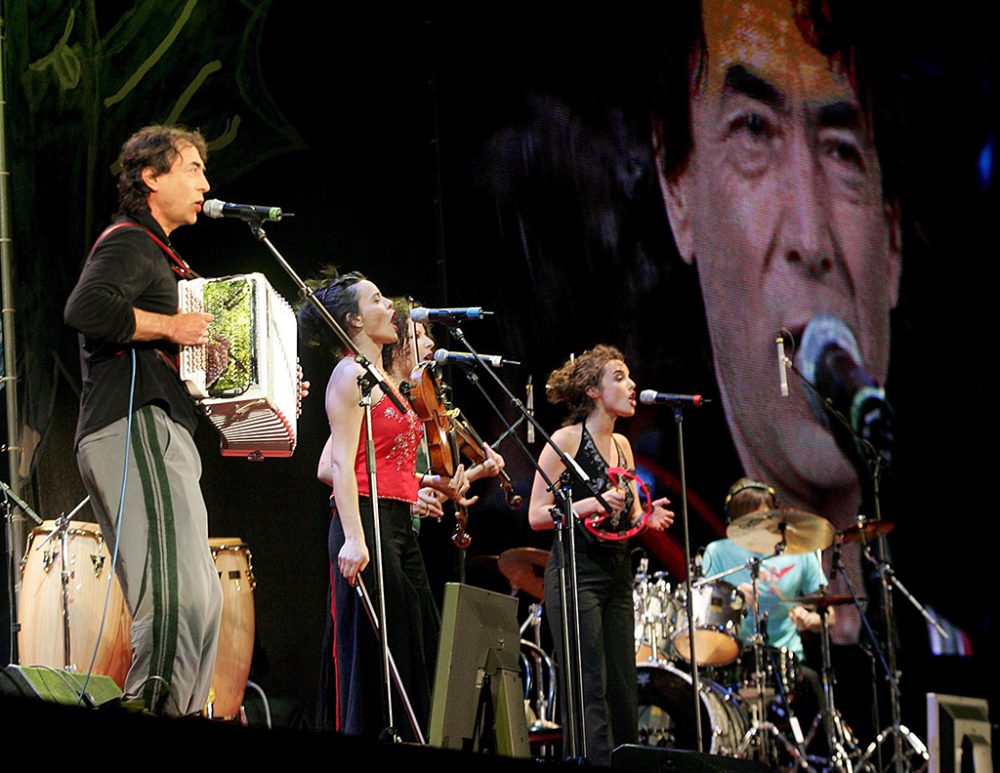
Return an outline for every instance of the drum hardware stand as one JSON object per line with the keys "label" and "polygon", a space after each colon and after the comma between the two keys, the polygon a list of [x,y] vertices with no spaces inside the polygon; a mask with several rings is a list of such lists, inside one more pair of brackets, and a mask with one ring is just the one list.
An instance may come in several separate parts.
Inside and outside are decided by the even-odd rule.
{"label": "drum hardware stand", "polygon": [[[853,771],[848,747],[855,745],[846,728],[841,714],[835,705],[833,685],[835,684],[835,677],[832,665],[829,629],[828,607],[822,606],[817,609],[821,619],[821,645],[822,667],[821,673],[822,701],[819,714],[815,719],[809,734],[810,740],[821,722],[827,736],[828,745],[832,755],[829,759],[829,768],[837,770],[843,770],[849,773]],[[839,544],[833,548],[835,555],[834,562],[839,561]]]}
{"label": "drum hardware stand", "polygon": [[[388,652],[388,660],[393,684],[402,703],[410,725],[419,744],[426,745],[426,740],[415,714],[391,652]],[[366,587],[359,573],[355,589],[374,631],[379,638],[379,620],[380,616],[376,614]]]}
{"label": "drum hardware stand", "polygon": [[7,568],[8,603],[10,614],[10,651],[9,664],[17,663],[18,659],[17,641],[20,630],[20,623],[17,616],[17,595],[18,560],[14,540],[14,506],[20,509],[38,525],[43,525],[43,519],[36,514],[29,505],[20,498],[4,481],[0,480],[0,488],[3,492],[3,501],[6,544]]}
{"label": "drum hardware stand", "polygon": [[[555,677],[550,660],[541,645],[541,620],[544,607],[543,603],[532,603],[527,618],[520,628],[522,648],[528,647],[533,654],[536,686],[535,697],[538,710],[535,721],[529,727],[529,733],[558,728],[558,724],[550,719],[557,707],[554,695]],[[543,662],[549,669],[549,689],[547,695],[541,672]],[[523,638],[529,625],[534,631],[534,642]],[[530,663],[528,665],[529,682],[532,674]],[[530,684],[525,684],[526,693],[530,688]]]}
{"label": "drum hardware stand", "polygon": [[[528,658],[522,651],[521,656],[529,676],[528,681],[525,685],[526,695],[531,688],[531,679],[533,678],[536,686],[535,693],[535,701],[538,710],[535,714],[535,719],[529,726],[529,732],[534,733],[560,729],[560,725],[553,718],[558,708],[555,696],[556,676],[551,659],[539,643],[523,639],[520,643],[522,650],[526,649],[530,652],[532,662],[528,662]],[[543,667],[549,679],[547,690],[543,677]],[[540,632],[536,623],[536,639],[540,639]]]}
{"label": "drum hardware stand", "polygon": [[[35,547],[35,551],[41,549],[51,540],[55,539],[58,535],[60,555],[60,572],[64,645],[63,649],[65,667],[67,671],[74,671],[78,670],[73,658],[71,638],[69,587],[74,571],[67,564],[69,548],[69,525],[74,515],[88,503],[90,499],[89,495],[67,515],[61,514],[55,521],[55,528]],[[100,645],[99,636],[95,648]]]}
{"label": "drum hardware stand", "polygon": [[564,758],[583,762],[587,756],[579,632],[579,614],[576,569],[575,536],[577,517],[572,507],[571,488],[574,479],[583,485],[610,514],[612,508],[603,498],[591,479],[578,464],[557,446],[535,417],[482,359],[467,339],[456,320],[443,321],[449,331],[475,359],[476,366],[485,372],[509,399],[510,403],[521,415],[519,422],[525,419],[556,453],[565,467],[557,485],[541,470],[534,455],[513,428],[497,405],[490,399],[478,378],[470,378],[504,425],[507,434],[512,437],[547,485],[547,490],[553,493],[556,503],[550,510],[556,530],[555,545],[560,562],[559,579],[560,611],[562,617],[562,643],[565,662],[560,664],[566,686],[566,715],[568,720],[564,728]]}
{"label": "drum hardware stand", "polygon": [[[643,632],[641,641],[648,641],[650,649],[648,664],[655,666],[668,660],[667,653],[660,653],[657,632],[657,624],[665,626],[665,614],[661,606],[658,620],[654,619],[648,612],[649,607],[650,587],[648,569],[648,558],[644,557],[639,560],[639,565],[635,580],[642,583],[642,614],[641,619]],[[665,641],[669,641],[669,634],[664,626],[663,633]],[[638,655],[639,644],[636,643],[636,654]]]}
{"label": "drum hardware stand", "polygon": [[[894,741],[893,764],[897,773],[910,769],[903,747],[904,741],[923,763],[929,759],[929,752],[920,738],[901,723],[901,716],[899,702],[900,690],[898,681],[900,674],[896,666],[896,650],[892,627],[892,590],[897,587],[904,596],[943,637],[948,638],[947,632],[898,579],[889,561],[873,554],[870,545],[866,540],[863,551],[865,558],[874,565],[879,578],[883,600],[882,609],[888,659],[884,656],[865,616],[860,615],[890,685],[890,706],[892,713],[892,724],[880,731],[869,745],[859,761],[859,765],[867,765],[873,753],[877,751],[880,759],[879,770],[883,769],[881,763],[881,746],[890,738]],[[885,556],[885,535],[879,537],[880,556]],[[839,563],[839,552],[835,556]]]}
{"label": "drum hardware stand", "polygon": [[788,697],[783,674],[776,664],[772,663],[778,694],[788,714],[793,733],[794,743],[789,741],[772,722],[767,719],[767,701],[765,695],[765,684],[764,661],[767,635],[766,630],[767,615],[761,616],[759,590],[760,569],[764,560],[778,557],[784,553],[787,544],[784,522],[779,526],[782,538],[775,546],[774,554],[762,557],[753,557],[749,559],[753,600],[752,605],[752,615],[754,631],[750,641],[754,656],[754,671],[752,675],[756,696],[751,705],[751,726],[745,735],[739,752],[746,751],[758,738],[760,743],[758,759],[766,764],[771,762],[773,751],[769,743],[771,737],[778,739],[797,766],[807,770],[815,770],[808,764],[799,727]]}

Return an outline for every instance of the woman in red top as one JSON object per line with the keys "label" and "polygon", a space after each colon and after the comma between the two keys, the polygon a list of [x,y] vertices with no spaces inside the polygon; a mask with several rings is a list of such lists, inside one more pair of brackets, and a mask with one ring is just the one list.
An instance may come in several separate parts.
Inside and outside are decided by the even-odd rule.
{"label": "woman in red top", "polygon": [[[352,356],[360,353],[374,363],[382,363],[382,347],[397,341],[391,301],[359,273],[353,272],[326,282],[315,294],[351,338],[353,352],[343,352],[328,381],[325,403],[331,434],[327,449],[333,493],[329,544],[332,588],[333,656],[329,717],[340,732],[376,737],[384,726],[379,645],[353,587],[359,572],[373,601],[377,605],[378,581],[369,563],[374,546],[372,509],[366,468],[364,412],[359,403],[358,377],[365,372]],[[402,414],[378,387],[372,391],[372,420],[378,488],[387,630],[390,647],[418,721],[426,732],[439,631],[439,617],[427,581],[425,568],[409,519],[421,485],[437,486],[450,496],[461,498],[468,486],[462,467],[451,481],[416,474],[417,447],[422,436],[422,425],[411,409]],[[403,709],[394,692],[394,716],[397,732],[413,741]],[[316,311],[306,305],[299,316],[305,326],[315,321]]]}

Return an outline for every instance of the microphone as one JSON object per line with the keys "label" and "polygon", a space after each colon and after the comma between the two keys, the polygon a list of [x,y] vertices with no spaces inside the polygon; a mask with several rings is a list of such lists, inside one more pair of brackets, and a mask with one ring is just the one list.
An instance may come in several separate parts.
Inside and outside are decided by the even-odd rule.
{"label": "microphone", "polygon": [[781,397],[788,397],[789,392],[786,368],[786,362],[783,332],[780,332],[776,339],[776,343],[779,371],[780,391]]}
{"label": "microphone", "polygon": [[247,221],[279,221],[284,217],[291,217],[294,213],[284,213],[280,207],[269,207],[254,205],[248,205],[224,202],[217,199],[209,199],[204,202],[202,210],[205,215],[210,218],[235,218]]}
{"label": "microphone", "polygon": [[658,392],[654,390],[643,390],[638,397],[641,403],[646,405],[661,404],[659,403],[690,405],[694,407],[700,407],[712,401],[700,395],[694,395],[667,393]]}
{"label": "microphone", "polygon": [[[477,359],[476,355],[465,352],[453,352],[442,348],[436,350],[433,356],[434,362],[440,365],[453,364],[464,366],[475,366]],[[498,368],[505,366],[520,366],[520,362],[504,359],[498,355],[479,355],[477,360],[491,367]]]}
{"label": "microphone", "polygon": [[[844,322],[832,314],[823,313],[814,316],[806,326],[798,356],[803,376],[814,385],[821,396],[835,409],[846,417],[851,427],[860,437],[869,442],[889,460],[893,443],[893,412],[882,387],[861,365],[862,357],[854,335]],[[822,404],[814,394],[808,391],[808,400],[815,416],[832,428]],[[840,442],[835,431],[834,438]]]}
{"label": "microphone", "polygon": [[424,322],[428,321],[446,324],[454,324],[463,320],[477,320],[493,314],[493,312],[485,311],[480,307],[433,308],[423,307],[417,307],[410,310],[410,318],[415,322]]}

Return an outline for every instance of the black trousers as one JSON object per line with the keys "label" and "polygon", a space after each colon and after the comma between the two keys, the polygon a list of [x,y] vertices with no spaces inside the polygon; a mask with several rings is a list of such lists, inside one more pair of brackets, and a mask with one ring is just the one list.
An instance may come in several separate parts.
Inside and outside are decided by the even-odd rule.
{"label": "black trousers", "polygon": [[[383,717],[384,689],[381,682],[381,652],[379,643],[355,590],[345,580],[337,567],[337,556],[345,541],[340,519],[334,511],[330,526],[328,546],[331,565],[332,602],[324,648],[319,717],[320,727],[337,729],[346,734],[376,738],[385,726]],[[379,499],[386,611],[389,646],[422,731],[427,732],[440,626],[440,617],[430,591],[424,564],[410,521],[409,503]],[[375,572],[375,551],[371,499],[361,497],[360,509],[365,538],[372,560],[361,575],[377,611],[378,605],[378,582]],[[402,705],[393,690],[393,711],[395,728],[404,740],[415,740]]]}
{"label": "black trousers", "polygon": [[[589,542],[577,534],[577,578],[580,618],[580,638],[584,703],[583,711],[588,760],[591,764],[610,765],[610,751],[622,743],[637,743],[637,678],[635,661],[631,561],[626,544],[607,545]],[[561,671],[562,723],[567,725],[565,690],[567,681],[565,672],[567,660],[563,651],[558,578],[560,565],[559,551],[555,544],[545,573],[545,606]]]}

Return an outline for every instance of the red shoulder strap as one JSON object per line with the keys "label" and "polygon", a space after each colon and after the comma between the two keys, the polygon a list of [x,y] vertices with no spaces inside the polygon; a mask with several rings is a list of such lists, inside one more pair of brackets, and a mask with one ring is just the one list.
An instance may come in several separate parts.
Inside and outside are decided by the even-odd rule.
{"label": "red shoulder strap", "polygon": [[136,228],[142,230],[151,240],[157,244],[170,260],[170,268],[183,279],[190,279],[200,277],[197,273],[164,242],[142,224],[126,221],[122,221],[113,224],[106,228],[99,236],[95,242],[92,251],[107,237],[113,233],[125,228]]}

